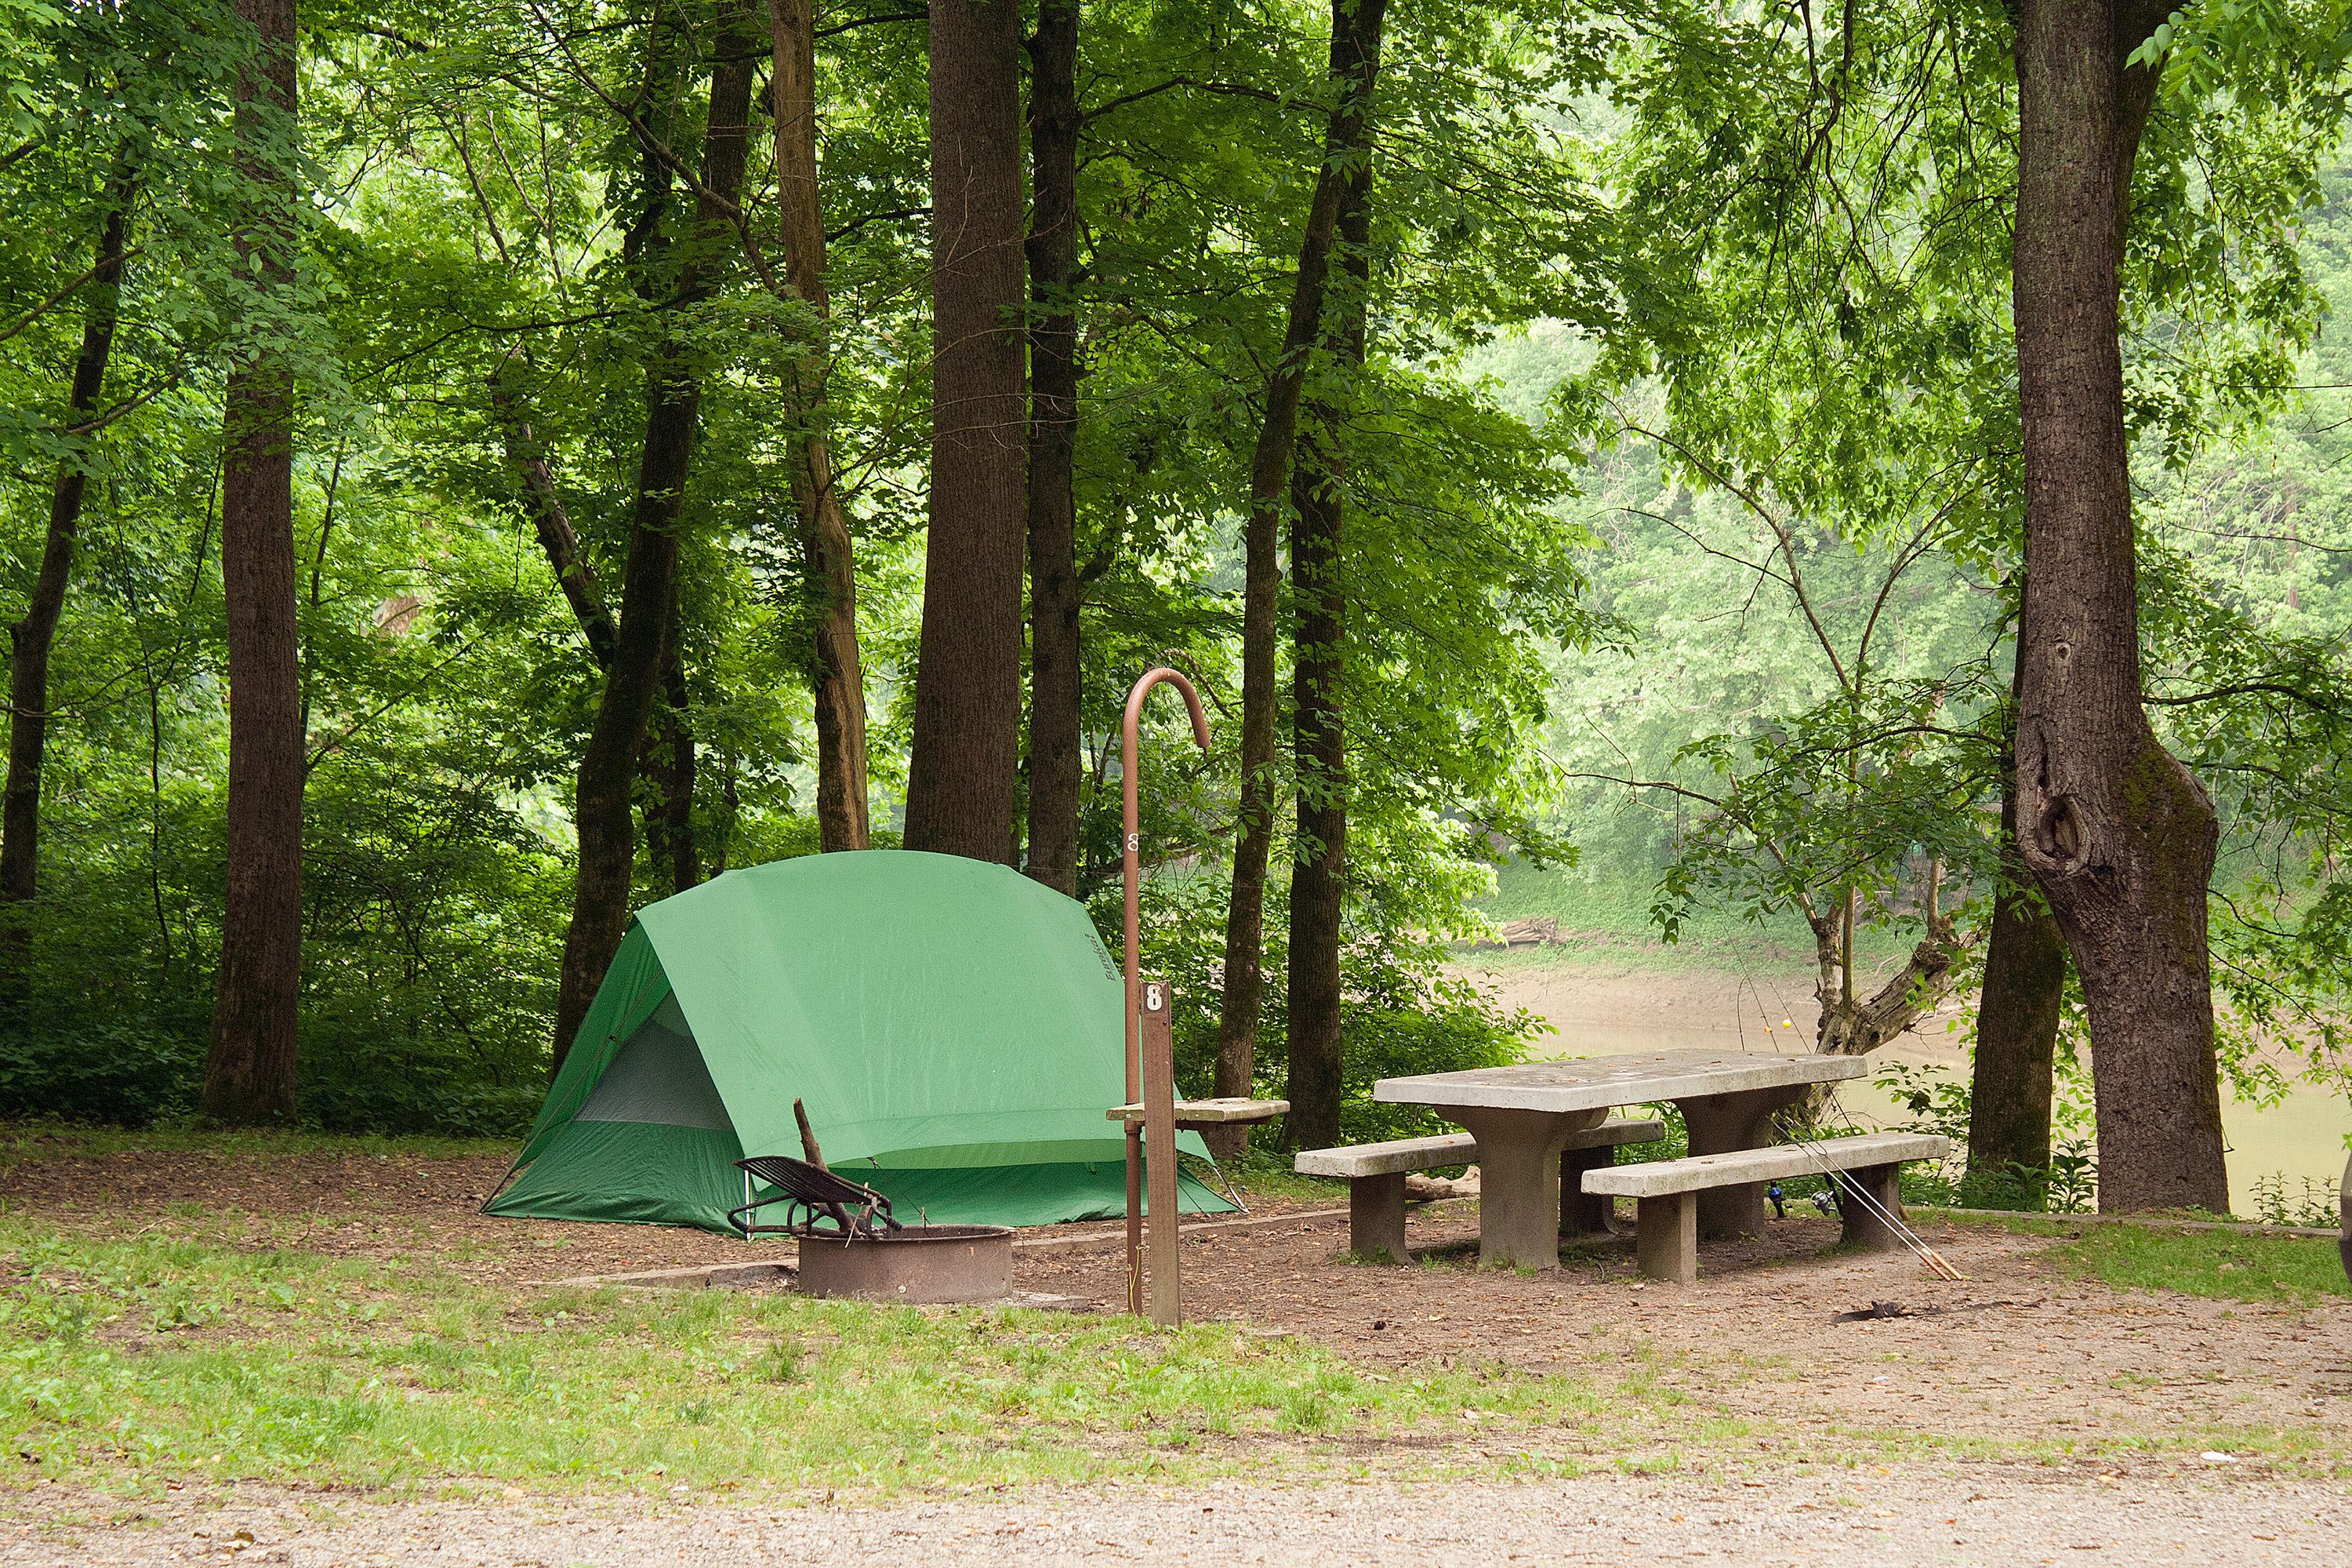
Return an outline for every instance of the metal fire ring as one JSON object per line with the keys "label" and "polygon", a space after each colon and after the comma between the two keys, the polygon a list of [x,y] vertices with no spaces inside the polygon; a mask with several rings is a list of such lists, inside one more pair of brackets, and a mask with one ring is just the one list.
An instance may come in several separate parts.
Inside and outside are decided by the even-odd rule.
{"label": "metal fire ring", "polygon": [[806,1295],[919,1303],[961,1303],[996,1300],[1011,1293],[1013,1231],[1007,1226],[941,1225],[906,1227],[881,1235],[803,1236],[799,1247],[797,1289]]}

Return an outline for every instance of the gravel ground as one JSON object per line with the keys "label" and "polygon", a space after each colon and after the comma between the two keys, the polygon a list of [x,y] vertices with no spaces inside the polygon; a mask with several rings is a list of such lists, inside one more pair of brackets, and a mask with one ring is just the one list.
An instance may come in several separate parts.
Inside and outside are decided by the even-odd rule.
{"label": "gravel ground", "polygon": [[1504,1563],[1638,1563],[1675,1558],[1759,1568],[1925,1568],[1928,1565],[2194,1564],[2199,1568],[2340,1568],[2352,1559],[2352,1493],[2342,1487],[2188,1472],[2127,1476],[1958,1467],[1832,1472],[1742,1484],[1614,1476],[1551,1482],[1326,1486],[1288,1489],[1244,1486],[1031,1492],[1019,1497],[764,1510],[684,1500],[635,1507],[604,1501],[381,1504],[278,1492],[194,1502],[93,1527],[24,1525],[0,1540],[0,1568],[136,1568],[224,1560],[304,1568],[625,1568],[780,1562],[962,1568],[1005,1563],[1407,1564],[1426,1568]]}

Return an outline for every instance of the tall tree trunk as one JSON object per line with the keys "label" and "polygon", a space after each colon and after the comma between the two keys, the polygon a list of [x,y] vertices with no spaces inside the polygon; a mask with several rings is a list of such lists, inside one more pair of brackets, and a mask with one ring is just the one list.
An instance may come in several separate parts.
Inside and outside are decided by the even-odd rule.
{"label": "tall tree trunk", "polygon": [[[829,345],[822,344],[793,371],[788,414],[795,428],[790,479],[799,524],[804,586],[814,621],[808,668],[817,740],[817,814],[821,850],[863,849],[869,845],[867,722],[856,614],[856,588],[853,542],[834,473],[824,425]],[[772,91],[781,227],[788,280],[822,323],[829,323],[825,238],[818,181],[812,0],[772,0]]]}
{"label": "tall tree trunk", "polygon": [[1327,129],[1324,161],[1311,199],[1282,348],[1268,381],[1265,415],[1253,453],[1250,504],[1244,529],[1243,711],[1237,837],[1226,926],[1215,1091],[1221,1097],[1250,1092],[1262,1005],[1264,895],[1275,808],[1276,658],[1279,531],[1296,453],[1299,400],[1308,353],[1320,334],[1331,249],[1351,163],[1359,163],[1370,140],[1370,95],[1377,79],[1385,0],[1332,0],[1329,69],[1337,95]]}
{"label": "tall tree trunk", "polygon": [[1027,243],[1031,308],[1028,535],[1030,589],[1031,700],[1028,746],[1027,875],[1068,895],[1076,891],[1078,815],[1084,768],[1081,723],[1080,593],[1076,555],[1075,464],[1079,372],[1075,294],[1078,272],[1077,151],[1080,122],[1076,79],[1080,17],[1079,0],[1039,0],[1037,29],[1031,42],[1032,222]]}
{"label": "tall tree trunk", "polygon": [[2037,1175],[2050,1165],[2055,1043],[2062,1014],[2067,958],[2064,940],[2036,888],[2016,842],[2015,763],[2012,713],[2001,763],[2000,862],[1979,1001],[1973,1063],[1969,1145],[1969,1185],[1974,1202],[1997,1197],[2043,1206]]}
{"label": "tall tree trunk", "polygon": [[[48,663],[69,581],[87,482],[87,460],[77,453],[59,461],[38,572],[24,616],[9,628],[12,655],[7,772],[0,812],[0,1008],[20,1009],[26,995],[24,961],[31,938],[21,908],[37,895],[40,799],[48,713]],[[117,151],[105,189],[103,218],[88,289],[82,339],[70,385],[68,409],[73,416],[86,415],[97,405],[115,336],[127,226],[136,187],[127,148]]]}
{"label": "tall tree trunk", "polygon": [[2210,798],[2155,737],[2141,703],[2136,572],[2119,339],[2118,277],[2130,168],[2152,87],[2147,71],[2121,63],[2158,18],[2106,0],[2022,0],[2018,26],[2021,135],[2013,284],[2024,453],[2027,538],[2016,758],[2016,839],[2063,931],[2083,985],[2091,1024],[2102,1210],[2194,1207],[2225,1213],[2228,1197],[2214,1044],[2206,900],[2219,836]]}
{"label": "tall tree trunk", "polygon": [[1339,1141],[1342,1072],[1340,954],[1347,823],[1347,763],[1340,690],[1345,605],[1341,563],[1344,503],[1328,430],[1300,441],[1290,557],[1297,621],[1294,654],[1297,856],[1290,882],[1287,964],[1287,1139],[1294,1146],[1324,1147]]}
{"label": "tall tree trunk", "polygon": [[[635,853],[631,796],[638,756],[662,677],[663,654],[672,612],[684,495],[698,426],[701,374],[679,345],[658,346],[648,376],[648,403],[614,654],[581,763],[574,798],[580,863],[560,981],[553,1066],[559,1071],[625,928]],[[677,267],[675,299],[686,308],[708,298],[715,286],[714,269],[734,230],[727,210],[740,194],[744,168],[752,54],[732,31],[723,35],[712,69],[701,183],[709,194],[698,199],[692,247]]]}
{"label": "tall tree trunk", "polygon": [[933,384],[929,529],[904,840],[907,847],[1003,862],[1014,840],[1014,798],[1021,718],[1024,460],[1024,271],[1023,265],[1019,0],[955,0],[934,9],[929,24]]}
{"label": "tall tree trunk", "polygon": [[[1325,1146],[1339,1142],[1343,1075],[1341,955],[1349,796],[1343,699],[1345,613],[1342,408],[1317,407],[1297,446],[1290,554],[1296,621],[1294,654],[1294,746],[1297,780],[1297,850],[1290,888],[1287,956],[1287,1092],[1292,1107],[1284,1127],[1294,1146]],[[1361,372],[1368,352],[1372,162],[1368,154],[1350,165],[1337,222],[1339,291],[1334,305],[1333,358],[1344,372]]]}
{"label": "tall tree trunk", "polygon": [[[289,1120],[294,1113],[301,924],[302,818],[305,736],[302,732],[292,496],[293,384],[278,323],[265,322],[259,345],[231,372],[225,389],[222,562],[229,682],[230,742],[226,831],[226,871],[216,997],[199,1112],[206,1121],[244,1125]],[[247,212],[236,240],[239,255],[256,260],[255,280],[263,295],[282,298],[291,282],[296,240],[292,151],[297,127],[297,26],[295,0],[237,0],[236,15],[257,34],[257,53],[239,76],[235,119]]]}
{"label": "tall tree trunk", "polygon": [[2348,1276],[2352,1276],[2352,1160],[2348,1160],[2339,1189],[2339,1213],[2343,1234],[2339,1241],[2339,1257]]}

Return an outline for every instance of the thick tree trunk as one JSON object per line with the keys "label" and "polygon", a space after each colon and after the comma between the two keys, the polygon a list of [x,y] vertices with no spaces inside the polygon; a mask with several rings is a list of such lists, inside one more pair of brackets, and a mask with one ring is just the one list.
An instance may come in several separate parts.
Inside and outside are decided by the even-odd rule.
{"label": "thick tree trunk", "polygon": [[1250,1093],[1262,1005],[1264,896],[1275,809],[1276,659],[1279,531],[1296,453],[1298,408],[1307,353],[1319,336],[1333,240],[1349,177],[1347,167],[1370,144],[1371,94],[1377,78],[1385,0],[1332,0],[1329,70],[1337,95],[1327,130],[1325,157],[1311,199],[1282,348],[1268,381],[1265,415],[1253,453],[1250,503],[1244,528],[1243,709],[1237,837],[1227,917],[1215,1091],[1221,1097]]}
{"label": "thick tree trunk", "polygon": [[[863,849],[869,846],[867,725],[856,615],[855,552],[824,433],[829,346],[822,344],[793,371],[788,414],[795,427],[791,479],[803,563],[803,583],[814,621],[808,668],[817,740],[817,814],[821,850]],[[772,0],[772,86],[781,227],[788,280],[822,322],[829,322],[825,241],[818,180],[812,0]]]}
{"label": "thick tree trunk", "polygon": [[2118,272],[2131,155],[2146,111],[2144,73],[2120,65],[2137,40],[2108,0],[2023,0],[2017,36],[2021,135],[2013,280],[2028,519],[2017,743],[2017,841],[2064,935],[2090,1011],[2102,1210],[2198,1207],[2222,1213],[2229,1205],[2213,1036],[2206,900],[2219,836],[2210,798],[2155,737],[2141,703],[2136,572],[2118,332]]}
{"label": "thick tree trunk", "polygon": [[[20,910],[37,893],[40,800],[47,725],[49,659],[70,577],[87,480],[86,462],[77,455],[58,463],[38,572],[24,614],[9,629],[12,655],[7,770],[0,819],[0,1005],[13,1011],[24,1001],[24,958],[31,935]],[[97,405],[115,334],[127,225],[135,187],[128,152],[118,152],[104,192],[106,205],[87,295],[83,331],[69,393],[68,409],[78,416]]]}
{"label": "thick tree trunk", "polygon": [[1037,30],[1031,43],[1032,221],[1026,247],[1030,279],[1030,406],[1027,522],[1030,587],[1031,700],[1028,746],[1027,875],[1068,895],[1076,893],[1078,815],[1084,768],[1081,723],[1080,593],[1076,557],[1075,466],[1079,368],[1074,298],[1078,270],[1076,173],[1080,121],[1076,83],[1080,15],[1078,0],[1039,0]]}
{"label": "thick tree trunk", "polygon": [[[245,1124],[288,1121],[294,1115],[301,926],[302,796],[304,776],[292,493],[293,390],[291,369],[271,326],[264,328],[265,343],[232,370],[225,389],[221,563],[226,616],[230,744],[226,831],[226,869],[220,963],[200,1113],[208,1121]],[[257,258],[255,283],[267,294],[282,295],[291,282],[296,237],[290,149],[296,128],[297,35],[295,0],[237,0],[237,16],[258,35],[258,53],[239,79],[236,111],[239,173],[248,184],[247,215],[237,241],[239,254]]]}
{"label": "thick tree trunk", "polygon": [[[574,798],[580,862],[560,982],[553,1068],[560,1068],[625,930],[635,855],[631,798],[637,760],[658,690],[676,585],[679,523],[698,418],[699,371],[674,344],[658,347],[648,378],[648,406],[613,659],[579,769]],[[726,210],[741,190],[752,58],[739,38],[728,36],[713,66],[701,182],[710,195],[698,200],[694,247],[677,268],[676,298],[686,306],[707,298],[714,285],[711,269],[733,229]]]}
{"label": "thick tree trunk", "polygon": [[907,847],[1004,862],[1013,845],[1021,714],[1025,441],[1019,0],[959,0],[934,9],[929,25],[929,109],[932,213],[933,397],[928,542],[904,838]]}
{"label": "thick tree trunk", "polygon": [[2000,884],[1996,891],[1979,1008],[1973,1063],[1969,1150],[1969,1184],[1976,1202],[1994,1194],[2042,1207],[2040,1175],[2050,1165],[2055,1043],[2061,1017],[2067,961],[2064,939],[2033,883],[2015,839],[2014,754],[2003,759]]}

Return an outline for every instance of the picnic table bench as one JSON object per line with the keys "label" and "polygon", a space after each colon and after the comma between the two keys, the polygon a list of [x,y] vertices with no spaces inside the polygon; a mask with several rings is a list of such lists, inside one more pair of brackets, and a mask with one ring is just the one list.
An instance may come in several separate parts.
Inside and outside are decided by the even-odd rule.
{"label": "picnic table bench", "polygon": [[[1703,1156],[1761,1148],[1774,1139],[1774,1117],[1822,1085],[1864,1077],[1868,1064],[1857,1057],[1678,1049],[1381,1079],[1373,1086],[1376,1102],[1422,1104],[1468,1130],[1481,1152],[1480,1261],[1542,1269],[1558,1267],[1561,1153],[1573,1137],[1603,1123],[1612,1107],[1673,1102],[1685,1119],[1691,1155]],[[1763,1226],[1764,1176],[1696,1188],[1696,1229],[1705,1235],[1759,1234]]]}
{"label": "picnic table bench", "polygon": [[[1299,1152],[1293,1164],[1298,1173],[1347,1179],[1349,1183],[1350,1249],[1360,1257],[1386,1256],[1401,1263],[1408,1258],[1405,1226],[1406,1173],[1479,1161],[1477,1138],[1462,1132]],[[1617,1146],[1657,1141],[1665,1135],[1663,1122],[1654,1119],[1612,1119],[1570,1134],[1561,1145],[1559,1179],[1561,1186],[1559,1235],[1601,1234],[1612,1230],[1608,1200],[1592,1198],[1580,1184],[1588,1172],[1611,1164]]]}
{"label": "picnic table bench", "polygon": [[1582,1175],[1582,1189],[1590,1194],[1633,1197],[1637,1203],[1636,1237],[1639,1267],[1650,1278],[1689,1285],[1696,1279],[1697,1197],[1702,1192],[1837,1172],[1844,1180],[1834,1179],[1846,1242],[1875,1250],[1892,1250],[1904,1244],[1887,1220],[1901,1214],[1898,1173],[1903,1162],[1947,1157],[1952,1141],[1939,1135],[1881,1132],[1593,1170]]}

